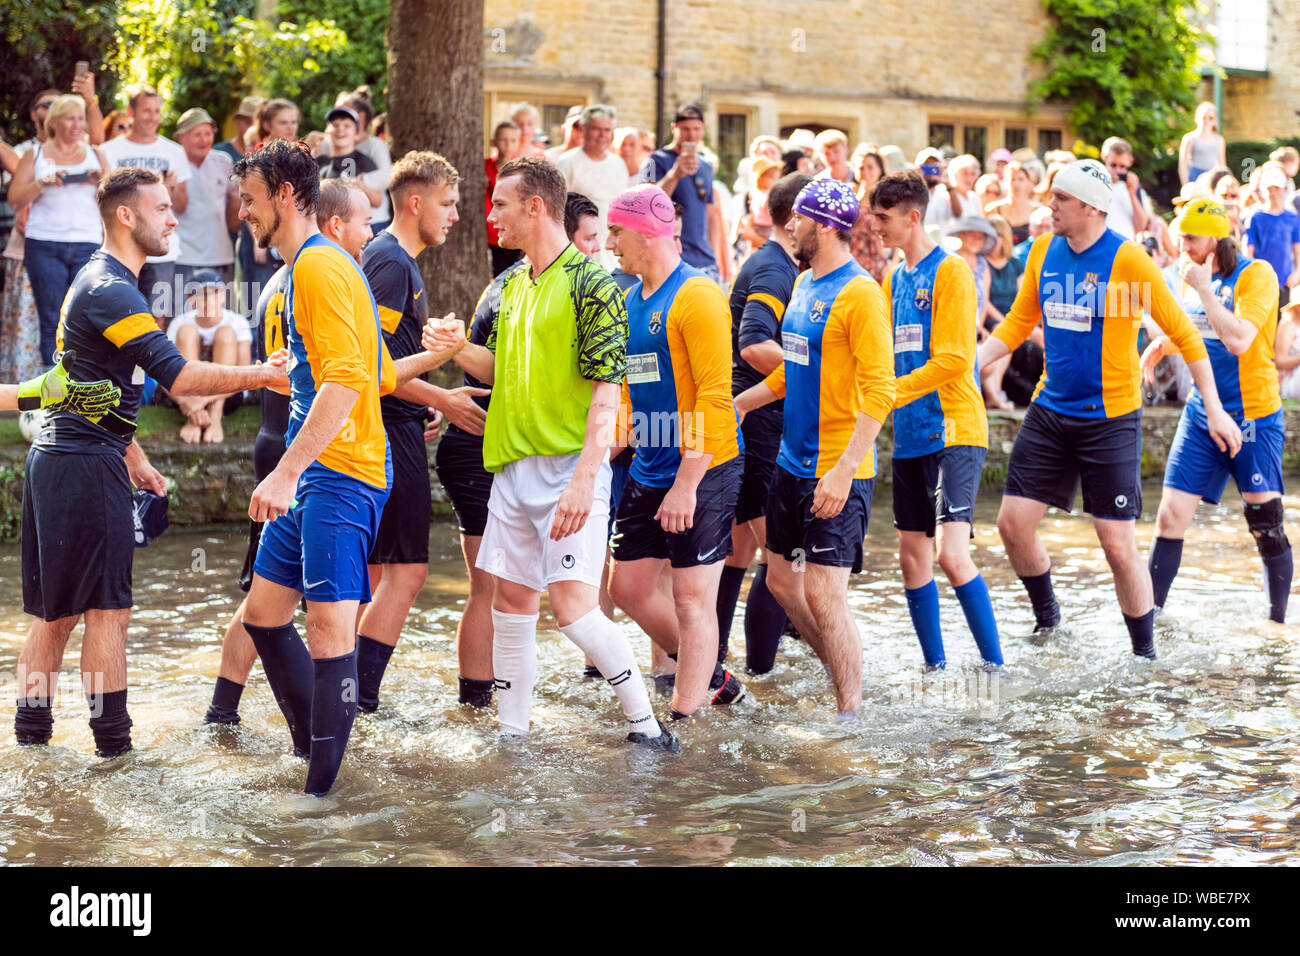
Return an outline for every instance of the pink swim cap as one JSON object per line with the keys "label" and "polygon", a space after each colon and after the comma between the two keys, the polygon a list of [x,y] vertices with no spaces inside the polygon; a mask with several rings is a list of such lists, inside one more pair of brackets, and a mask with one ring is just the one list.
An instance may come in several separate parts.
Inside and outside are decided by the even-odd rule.
{"label": "pink swim cap", "polygon": [[671,200],[661,188],[652,184],[642,184],[620,193],[612,202],[608,210],[607,221],[609,225],[628,228],[650,237],[672,237],[675,218],[675,211]]}

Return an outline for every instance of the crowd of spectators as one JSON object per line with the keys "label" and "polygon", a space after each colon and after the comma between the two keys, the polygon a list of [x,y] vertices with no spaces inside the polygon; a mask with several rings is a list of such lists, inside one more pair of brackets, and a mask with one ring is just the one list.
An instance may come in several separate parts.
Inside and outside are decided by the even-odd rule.
{"label": "crowd of spectators", "polygon": [[[0,143],[13,220],[4,248],[4,295],[0,307],[0,378],[28,378],[53,358],[59,307],[71,279],[101,241],[93,194],[102,174],[126,165],[158,171],[169,189],[178,222],[167,255],[149,258],[138,279],[158,322],[185,350],[230,364],[248,361],[248,319],[258,293],[281,263],[274,249],[260,248],[239,218],[239,202],[230,176],[234,161],[273,138],[298,139],[303,117],[289,99],[242,98],[231,121],[235,134],[225,141],[208,111],[194,107],[181,114],[170,138],[158,134],[165,103],[150,86],[130,90],[123,109],[100,116],[91,73],[77,75],[68,94],[46,89],[33,99],[29,113],[37,135],[15,146]],[[916,168],[931,191],[925,222],[935,239],[966,260],[975,276],[980,339],[997,327],[1014,303],[1033,239],[1051,229],[1050,190],[1055,172],[1076,158],[1071,152],[996,149],[985,159],[940,145],[923,147],[910,162],[899,145],[852,142],[837,128],[757,135],[724,183],[718,156],[706,143],[706,114],[698,104],[684,104],[673,113],[670,138],[659,145],[650,131],[618,124],[617,108],[602,103],[572,107],[552,144],[536,108],[523,102],[495,124],[485,160],[484,239],[494,276],[518,261],[520,253],[499,247],[488,217],[497,169],[518,156],[543,156],[556,165],[571,192],[586,196],[596,208],[594,243],[601,263],[614,272],[616,260],[604,249],[608,204],[621,190],[639,182],[658,182],[680,209],[682,258],[726,287],[746,258],[773,235],[767,194],[779,177],[795,171],[850,183],[865,207],[875,184],[887,173]],[[1278,276],[1282,309],[1277,353],[1285,390],[1300,398],[1300,312],[1289,304],[1290,290],[1300,282],[1300,199],[1295,190],[1300,154],[1288,146],[1238,180],[1227,167],[1213,104],[1202,103],[1179,149],[1180,201],[1214,195],[1226,205],[1234,234],[1250,256],[1267,260]],[[316,155],[322,178],[353,180],[366,196],[372,233],[378,234],[392,218],[387,186],[392,167],[384,115],[376,115],[367,87],[341,92],[333,107],[304,138]],[[1143,244],[1176,287],[1178,243],[1142,185],[1133,148],[1117,135],[1104,141],[1099,152],[1114,181],[1108,227]],[[1041,334],[1036,334],[985,380],[985,402],[993,409],[1027,405],[1042,369]],[[219,442],[221,413],[232,408],[230,395],[181,404],[183,441]],[[879,281],[900,261],[863,215],[851,233],[851,255]],[[1172,358],[1150,400],[1181,400],[1191,384]]]}

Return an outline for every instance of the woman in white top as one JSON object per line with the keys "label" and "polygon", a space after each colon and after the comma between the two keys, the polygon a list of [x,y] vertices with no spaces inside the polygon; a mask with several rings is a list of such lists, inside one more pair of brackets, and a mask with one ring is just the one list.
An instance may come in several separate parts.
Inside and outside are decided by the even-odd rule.
{"label": "woman in white top", "polygon": [[103,240],[95,193],[103,171],[109,168],[97,148],[87,144],[85,102],[80,96],[64,95],[56,97],[45,118],[46,140],[23,155],[10,188],[10,203],[16,207],[31,203],[25,233],[24,265],[30,279],[40,320],[42,358],[46,364],[52,364],[60,305],[75,275],[90,258]]}
{"label": "woman in white top", "polygon": [[1202,174],[1216,167],[1226,167],[1225,140],[1218,130],[1216,110],[1213,103],[1206,101],[1199,104],[1195,113],[1197,128],[1183,136],[1180,144],[1178,165],[1181,184],[1193,182]]}

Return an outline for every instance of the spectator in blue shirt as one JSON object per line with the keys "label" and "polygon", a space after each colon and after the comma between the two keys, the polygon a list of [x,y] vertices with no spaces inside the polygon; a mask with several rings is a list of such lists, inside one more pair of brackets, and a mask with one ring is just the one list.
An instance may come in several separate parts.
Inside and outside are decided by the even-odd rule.
{"label": "spectator in blue shirt", "polygon": [[725,235],[715,235],[708,207],[714,202],[713,171],[709,164],[701,161],[697,151],[702,143],[704,132],[704,116],[700,106],[687,103],[679,108],[672,124],[673,138],[667,147],[653,152],[640,171],[640,181],[658,184],[683,209],[682,258],[690,265],[703,271],[715,281],[721,282],[719,262],[725,245]]}
{"label": "spectator in blue shirt", "polygon": [[1261,171],[1259,187],[1268,196],[1268,208],[1257,207],[1249,219],[1246,238],[1246,252],[1252,258],[1262,258],[1270,264],[1277,275],[1280,291],[1280,306],[1289,303],[1290,289],[1300,282],[1300,272],[1295,268],[1300,259],[1300,218],[1294,210],[1287,208],[1285,200],[1288,188],[1286,173],[1281,166],[1269,163]]}

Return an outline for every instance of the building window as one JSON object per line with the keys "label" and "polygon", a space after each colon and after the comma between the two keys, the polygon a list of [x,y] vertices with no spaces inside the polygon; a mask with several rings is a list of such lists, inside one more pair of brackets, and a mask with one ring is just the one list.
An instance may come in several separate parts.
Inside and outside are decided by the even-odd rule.
{"label": "building window", "polygon": [[550,147],[559,146],[564,144],[564,121],[573,104],[560,104],[546,103],[541,106],[542,117],[541,132],[545,133],[550,139]]}
{"label": "building window", "polygon": [[930,123],[928,145],[933,148],[940,149],[946,146],[952,147],[955,139],[955,128],[954,124],[936,123]]}
{"label": "building window", "polygon": [[1006,127],[1004,133],[1004,147],[1013,153],[1017,150],[1028,146],[1029,139],[1028,130],[1024,128],[1014,127]]}
{"label": "building window", "polygon": [[1062,131],[1058,129],[1040,129],[1037,131],[1038,147],[1037,151],[1040,156],[1044,155],[1048,151],[1061,149],[1062,141]]}
{"label": "building window", "polygon": [[1268,70],[1267,53],[1269,39],[1268,26],[1268,0],[1232,0],[1232,3],[1220,2],[1215,5],[1215,29],[1217,44],[1213,57],[1219,66],[1227,69],[1246,70],[1264,72]]}
{"label": "building window", "polygon": [[718,113],[718,127],[717,150],[719,157],[718,178],[724,182],[730,182],[734,179],[738,162],[747,155],[748,140],[747,133],[748,115],[741,113]]}
{"label": "building window", "polygon": [[976,157],[983,166],[987,155],[988,137],[988,128],[984,126],[963,126],[963,153],[970,154]]}

